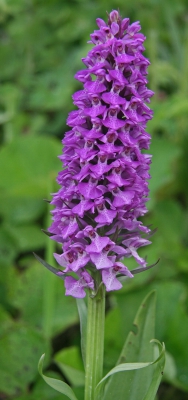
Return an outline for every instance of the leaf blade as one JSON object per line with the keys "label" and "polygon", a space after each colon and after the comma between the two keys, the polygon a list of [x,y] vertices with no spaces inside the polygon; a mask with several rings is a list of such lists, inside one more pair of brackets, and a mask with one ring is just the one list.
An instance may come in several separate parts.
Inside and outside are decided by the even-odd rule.
{"label": "leaf blade", "polygon": [[64,271],[59,270],[56,268],[55,268],[49,264],[44,260],[40,258],[37,254],[33,252],[34,255],[37,260],[47,269],[61,279],[64,280],[66,276],[67,275],[62,272]]}
{"label": "leaf blade", "polygon": [[157,342],[161,347],[161,353],[160,353],[158,358],[152,362],[142,363],[124,363],[120,364],[115,367],[110,371],[105,376],[99,383],[97,386],[98,386],[107,379],[107,378],[115,373],[121,372],[124,371],[140,369],[145,368],[149,366],[153,365],[160,361],[163,356],[164,351],[165,347],[164,348],[164,343],[162,344],[156,340],[155,339],[150,342]]}
{"label": "leaf blade", "polygon": [[47,384],[54,389],[59,392],[65,395],[71,400],[77,400],[77,399],[73,391],[69,385],[62,381],[52,378],[45,376],[42,371],[43,367],[43,363],[45,355],[46,354],[43,354],[40,359],[38,365],[38,369],[39,373]]}
{"label": "leaf blade", "polygon": [[[164,369],[165,363],[165,347],[163,342],[162,346],[163,346],[160,357],[159,357],[154,364],[154,368],[155,368],[151,382],[147,393],[143,400],[155,400],[155,398],[159,385],[161,381]],[[159,345],[160,347],[160,344]]]}
{"label": "leaf blade", "polygon": [[[152,346],[148,346],[150,341],[155,337],[155,309],[156,295],[155,291],[151,291],[145,298],[141,304],[135,317],[133,325],[133,330],[129,333],[117,363],[117,365],[127,362],[125,363],[153,362],[154,356]],[[140,368],[137,372],[132,369],[127,370],[126,374],[123,372],[111,376],[105,387],[104,400],[109,400],[118,397],[118,400],[124,400],[125,398],[131,400],[141,400],[147,392],[152,376],[152,369]],[[141,389],[139,382],[142,382]]]}

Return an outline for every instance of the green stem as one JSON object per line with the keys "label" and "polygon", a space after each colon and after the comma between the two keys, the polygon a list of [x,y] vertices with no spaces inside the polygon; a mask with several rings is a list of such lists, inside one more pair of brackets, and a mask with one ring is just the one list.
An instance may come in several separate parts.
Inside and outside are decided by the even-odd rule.
{"label": "green stem", "polygon": [[103,364],[104,342],[104,333],[105,311],[105,288],[103,284],[100,284],[98,292],[95,297],[88,297],[88,303],[87,326],[86,351],[85,379],[85,400],[95,400],[95,388],[98,383],[103,377]]}

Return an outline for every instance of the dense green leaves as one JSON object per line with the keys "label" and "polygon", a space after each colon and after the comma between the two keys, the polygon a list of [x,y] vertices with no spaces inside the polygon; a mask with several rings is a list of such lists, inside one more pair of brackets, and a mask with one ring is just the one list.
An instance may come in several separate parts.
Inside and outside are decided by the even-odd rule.
{"label": "dense green leaves", "polygon": [[[10,397],[14,400],[55,400],[66,399],[45,384],[36,374],[36,360],[32,354],[34,341],[38,342],[39,354],[44,352],[47,333],[45,328],[46,315],[52,315],[47,345],[53,343],[54,359],[62,348],[77,347],[80,341],[77,310],[74,300],[64,296],[63,282],[51,274],[34,259],[32,252],[36,252],[43,259],[56,268],[49,258],[56,249],[52,250],[50,246],[51,241],[40,231],[48,226],[49,209],[43,199],[50,199],[50,193],[56,190],[55,178],[62,165],[57,157],[61,152],[61,141],[67,128],[65,124],[68,112],[73,108],[71,97],[75,90],[81,89],[80,83],[73,78],[76,71],[83,67],[81,60],[92,46],[87,43],[90,33],[96,28],[95,17],[106,18],[106,12],[117,7],[124,17],[130,17],[131,21],[141,20],[142,32],[146,35],[146,55],[151,61],[148,78],[150,88],[156,92],[151,104],[154,111],[154,119],[148,123],[148,131],[152,136],[151,151],[153,155],[151,169],[151,200],[147,203],[150,211],[144,222],[158,228],[157,232],[152,238],[152,245],[140,250],[140,254],[148,257],[148,264],[154,264],[160,257],[160,263],[150,270],[135,275],[134,279],[124,282],[124,289],[108,297],[108,307],[105,338],[105,374],[113,368],[123,345],[124,339],[131,329],[134,316],[142,299],[150,289],[157,289],[156,337],[166,345],[168,352],[164,380],[168,383],[159,394],[159,398],[177,400],[185,395],[181,392],[173,392],[172,384],[183,391],[188,391],[188,376],[186,344],[188,327],[187,304],[188,282],[188,211],[188,167],[187,163],[188,143],[187,127],[188,123],[188,69],[187,0],[164,1],[134,0],[125,4],[124,0],[90,0],[86,1],[50,0],[43,2],[36,0],[0,0],[0,39],[1,43],[0,60],[1,67],[0,114],[0,324],[0,343],[6,343],[7,355],[2,351],[1,361],[0,394],[3,398]],[[80,302],[79,307],[82,322],[81,327],[82,337],[86,321],[85,304]],[[78,399],[83,400],[82,386],[73,388]],[[25,353],[30,361],[30,375],[23,371],[26,364]],[[126,265],[133,269],[137,267],[133,259],[126,259]],[[23,328],[26,332],[27,352],[21,342],[24,338]],[[58,372],[49,371],[50,376],[61,379]],[[48,365],[54,366],[48,349]],[[48,295],[53,284],[53,299]],[[70,352],[70,364],[74,359],[74,354]],[[84,357],[84,342],[82,338],[82,352]],[[14,342],[16,347],[7,345]]]}

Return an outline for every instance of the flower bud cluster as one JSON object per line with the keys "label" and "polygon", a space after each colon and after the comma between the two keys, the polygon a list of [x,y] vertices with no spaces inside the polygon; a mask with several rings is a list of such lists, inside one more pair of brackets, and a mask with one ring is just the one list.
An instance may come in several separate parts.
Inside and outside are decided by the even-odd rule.
{"label": "flower bud cluster", "polygon": [[76,73],[75,78],[83,83],[83,89],[76,92],[73,96],[73,102],[77,109],[69,113],[67,124],[71,129],[65,135],[63,140],[64,152],[60,157],[65,169],[60,172],[57,180],[61,187],[58,193],[54,194],[52,203],[55,207],[53,211],[53,223],[49,230],[52,234],[52,239],[62,244],[62,254],[53,254],[60,266],[64,267],[66,294],[80,298],[85,296],[85,288],[95,289],[95,272],[99,271],[107,291],[117,290],[123,287],[117,277],[123,275],[131,278],[133,276],[127,267],[122,263],[123,259],[133,256],[138,264],[145,268],[147,262],[137,254],[137,249],[150,243],[149,240],[142,238],[142,232],[147,236],[150,230],[137,219],[147,213],[146,202],[148,198],[148,191],[149,167],[151,160],[151,156],[141,151],[149,148],[150,136],[146,131],[147,121],[152,118],[152,112],[146,104],[154,93],[146,87],[147,81],[146,77],[149,61],[142,54],[144,50],[143,43],[146,37],[140,32],[140,25],[138,21],[130,25],[128,18],[121,19],[119,12],[114,10],[109,15],[108,25],[101,19],[97,19],[98,30],[91,34],[91,42],[94,46],[83,60],[86,68]]}

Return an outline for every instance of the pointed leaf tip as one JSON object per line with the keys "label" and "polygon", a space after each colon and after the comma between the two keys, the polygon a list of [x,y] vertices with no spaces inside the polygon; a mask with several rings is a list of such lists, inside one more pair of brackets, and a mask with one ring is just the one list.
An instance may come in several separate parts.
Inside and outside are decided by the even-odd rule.
{"label": "pointed leaf tip", "polygon": [[57,391],[63,394],[69,398],[71,400],[78,400],[75,395],[73,391],[69,385],[64,382],[53,378],[47,377],[47,376],[43,374],[42,370],[43,368],[43,364],[45,356],[45,354],[43,354],[40,359],[38,365],[38,369],[39,373],[46,383],[51,387]]}
{"label": "pointed leaf tip", "polygon": [[55,268],[42,259],[35,253],[33,252],[35,258],[46,268],[58,277],[63,280],[65,279],[66,275],[63,271],[59,270],[56,268]]}
{"label": "pointed leaf tip", "polygon": [[48,236],[51,237],[52,235],[50,232],[44,229],[41,229],[42,232]]}
{"label": "pointed leaf tip", "polygon": [[138,273],[143,272],[154,267],[155,266],[159,263],[160,259],[158,259],[155,263],[150,265],[146,267],[139,267],[133,270],[131,270],[131,273],[134,275]]}

